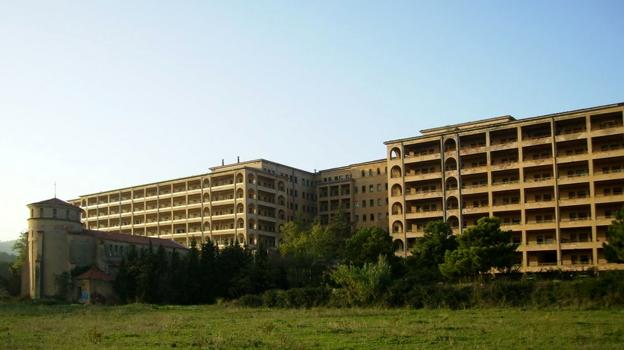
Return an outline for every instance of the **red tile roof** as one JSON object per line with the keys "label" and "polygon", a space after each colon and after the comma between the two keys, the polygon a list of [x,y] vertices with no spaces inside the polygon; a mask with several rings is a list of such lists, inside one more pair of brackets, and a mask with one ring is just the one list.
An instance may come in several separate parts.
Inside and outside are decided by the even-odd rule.
{"label": "red tile roof", "polygon": [[172,240],[157,238],[153,237],[133,235],[121,233],[90,230],[84,230],[79,234],[82,234],[104,240],[115,241],[138,245],[143,245],[147,246],[151,243],[154,248],[162,245],[163,247],[168,248],[186,250],[187,248],[180,244]]}
{"label": "red tile roof", "polygon": [[93,265],[89,270],[75,278],[79,280],[85,279],[88,280],[113,281],[113,277],[105,273]]}

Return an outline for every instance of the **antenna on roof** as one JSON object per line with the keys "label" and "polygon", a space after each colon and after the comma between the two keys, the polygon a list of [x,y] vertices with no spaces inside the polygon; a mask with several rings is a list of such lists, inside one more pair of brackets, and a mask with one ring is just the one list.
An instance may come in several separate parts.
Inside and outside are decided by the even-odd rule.
{"label": "antenna on roof", "polygon": [[222,159],[222,166],[224,166],[224,159]]}
{"label": "antenna on roof", "polygon": [[240,163],[240,156],[237,156],[237,163]]}
{"label": "antenna on roof", "polygon": [[58,197],[57,196],[56,180],[54,183],[54,198]]}

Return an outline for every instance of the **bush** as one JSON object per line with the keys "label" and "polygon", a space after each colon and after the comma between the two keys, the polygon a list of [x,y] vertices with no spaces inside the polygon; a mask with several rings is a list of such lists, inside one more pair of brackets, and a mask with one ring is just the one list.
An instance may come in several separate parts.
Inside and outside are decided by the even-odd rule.
{"label": "bush", "polygon": [[383,295],[391,281],[391,267],[384,256],[380,256],[375,264],[367,263],[360,267],[349,265],[341,265],[331,273],[331,279],[344,290],[337,294],[341,298],[338,302],[346,306],[366,306],[381,303]]}
{"label": "bush", "polygon": [[237,305],[243,307],[259,307],[263,306],[263,299],[258,295],[248,294],[241,297],[236,301],[235,305]]}
{"label": "bush", "polygon": [[262,306],[272,308],[306,308],[324,306],[329,304],[331,292],[329,289],[322,287],[316,288],[294,288],[287,290],[268,290],[260,295],[246,295],[236,300],[234,304],[245,307],[260,307]]}

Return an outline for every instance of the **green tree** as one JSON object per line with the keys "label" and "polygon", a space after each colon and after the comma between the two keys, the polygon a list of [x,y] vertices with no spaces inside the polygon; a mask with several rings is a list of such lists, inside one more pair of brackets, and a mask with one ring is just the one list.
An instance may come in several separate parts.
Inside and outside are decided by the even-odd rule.
{"label": "green tree", "polygon": [[211,240],[207,240],[201,247],[200,262],[199,261],[200,277],[200,284],[201,296],[200,298],[202,303],[214,303],[216,296],[216,286],[217,278],[216,261],[218,253],[218,249]]}
{"label": "green tree", "polygon": [[15,255],[17,256],[15,260],[9,267],[9,275],[6,282],[7,291],[12,295],[19,295],[21,288],[21,278],[22,270],[24,266],[27,262],[28,255],[28,232],[22,232],[19,237],[14,244],[12,249]]}
{"label": "green tree", "polygon": [[484,217],[477,221],[477,225],[466,229],[462,234],[458,236],[458,249],[446,252],[444,262],[439,265],[440,271],[444,276],[450,279],[454,279],[462,277],[475,276],[484,273],[489,272],[493,269],[503,272],[507,272],[511,270],[516,261],[516,251],[517,245],[512,242],[511,231],[502,231],[500,228],[500,219]]}
{"label": "green tree", "polygon": [[608,228],[607,233],[607,242],[603,243],[604,253],[605,257],[609,262],[616,263],[624,263],[624,209],[620,209],[616,214],[616,218]]}
{"label": "green tree", "polygon": [[383,294],[391,282],[391,267],[385,256],[379,256],[377,262],[373,263],[366,263],[360,267],[352,265],[341,264],[331,273],[330,277],[341,289],[339,293],[343,297],[343,302],[349,306],[362,306],[371,305],[379,302]]}
{"label": "green tree", "polygon": [[189,251],[185,256],[185,282],[184,286],[186,299],[183,303],[192,304],[198,304],[201,300],[201,283],[200,258],[200,254],[198,249],[196,240],[192,239]]}
{"label": "green tree", "polygon": [[126,262],[126,258],[124,257],[121,262],[115,279],[113,283],[113,287],[115,292],[119,299],[119,302],[123,303],[127,303],[129,300],[129,292],[128,288],[129,282],[129,274],[128,267]]}
{"label": "green tree", "polygon": [[445,255],[447,251],[454,251],[458,246],[456,238],[453,234],[451,228],[448,224],[441,221],[434,221],[427,224],[424,229],[424,236],[417,239],[411,251],[411,255],[406,258],[406,278],[413,282],[423,283],[439,281],[442,277],[438,266],[444,262]]}
{"label": "green tree", "polygon": [[363,228],[356,231],[345,243],[345,256],[346,262],[357,266],[361,266],[366,263],[375,263],[380,255],[387,257],[394,255],[394,251],[391,236],[384,230],[377,228]]}

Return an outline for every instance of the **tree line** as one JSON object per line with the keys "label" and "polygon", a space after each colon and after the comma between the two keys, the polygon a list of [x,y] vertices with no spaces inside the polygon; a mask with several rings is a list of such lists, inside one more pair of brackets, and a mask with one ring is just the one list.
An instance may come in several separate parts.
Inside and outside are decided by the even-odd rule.
{"label": "tree line", "polygon": [[511,271],[516,261],[516,245],[512,243],[510,232],[500,230],[500,221],[495,218],[481,218],[477,224],[458,236],[453,235],[451,228],[444,222],[432,222],[426,226],[424,237],[417,240],[409,256],[405,258],[398,257],[390,235],[380,228],[365,228],[353,231],[346,215],[341,214],[334,217],[328,225],[295,221],[284,224],[282,239],[277,251],[260,246],[253,250],[234,244],[220,249],[210,240],[200,245],[193,241],[188,252],[184,254],[174,251],[168,255],[162,247],[139,250],[132,248],[122,262],[114,284],[120,302],[136,302],[182,304],[212,303],[220,298],[228,300],[251,294],[260,294],[268,290],[286,290],[296,288],[314,288],[330,286],[340,290],[350,304],[363,304],[375,299],[393,283],[420,284],[474,277],[495,270],[502,273]]}

